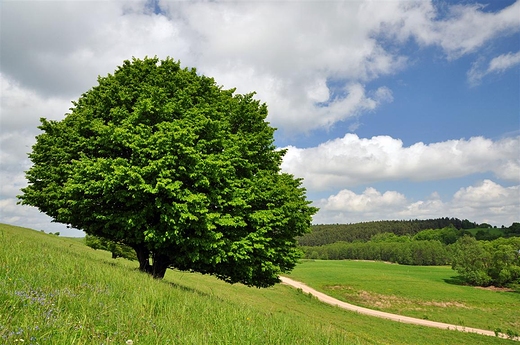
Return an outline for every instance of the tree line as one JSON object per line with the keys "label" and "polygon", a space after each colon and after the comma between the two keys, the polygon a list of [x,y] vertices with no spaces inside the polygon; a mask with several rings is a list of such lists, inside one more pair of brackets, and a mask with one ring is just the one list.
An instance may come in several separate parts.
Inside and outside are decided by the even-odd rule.
{"label": "tree line", "polygon": [[333,243],[340,241],[352,242],[357,241],[368,241],[373,236],[380,233],[393,233],[397,235],[414,235],[421,231],[429,229],[441,229],[451,225],[458,230],[466,230],[478,228],[484,229],[491,228],[491,225],[485,223],[481,224],[464,219],[452,218],[444,217],[444,218],[420,220],[393,220],[365,222],[350,224],[321,224],[312,226],[312,232],[303,235],[297,238],[300,245],[305,246],[318,246]]}
{"label": "tree line", "polygon": [[90,235],[86,235],[85,240],[85,244],[90,247],[96,250],[103,250],[107,251],[111,253],[113,259],[117,259],[119,257],[134,261],[138,259],[135,252],[131,247],[119,242],[117,242],[101,237]]}
{"label": "tree line", "polygon": [[465,236],[460,239],[450,248],[451,254],[451,262],[452,268],[458,272],[464,281],[472,285],[485,286],[493,285],[498,286],[505,286],[509,284],[520,284],[520,237],[501,238],[491,241],[479,241],[469,236]]}
{"label": "tree line", "polygon": [[305,258],[316,259],[341,260],[345,259],[387,261],[394,263],[409,265],[451,265],[460,275],[464,282],[473,285],[490,286],[488,285],[503,286],[509,284],[520,284],[520,223],[515,223],[510,227],[503,230],[504,236],[493,240],[479,240],[469,231],[463,229],[459,230],[452,225],[437,230],[429,229],[420,231],[414,235],[400,235],[390,232],[378,233],[374,235],[367,241],[356,240],[352,242],[340,241],[319,246],[301,246]]}

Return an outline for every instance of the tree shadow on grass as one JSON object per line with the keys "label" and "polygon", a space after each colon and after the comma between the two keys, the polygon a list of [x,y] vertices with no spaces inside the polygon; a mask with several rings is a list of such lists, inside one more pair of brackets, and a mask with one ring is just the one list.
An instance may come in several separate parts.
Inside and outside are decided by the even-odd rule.
{"label": "tree shadow on grass", "polygon": [[452,276],[452,277],[445,279],[443,279],[443,281],[449,284],[454,285],[458,285],[462,286],[463,285],[467,285],[461,276]]}
{"label": "tree shadow on grass", "polygon": [[[514,285],[516,286],[506,287],[501,287],[487,286],[489,287],[474,286],[473,287],[492,291],[505,292],[511,293],[520,294],[520,285]],[[452,276],[452,277],[445,279],[443,279],[443,281],[449,284],[463,286],[472,286],[466,283],[461,276]]]}
{"label": "tree shadow on grass", "polygon": [[[210,296],[215,298],[220,299],[214,295],[203,291],[174,282],[169,280],[161,279],[157,280],[183,291],[194,293],[198,295],[206,297]],[[151,277],[148,273],[141,272],[138,267],[133,267],[125,265],[121,265],[116,259],[105,259],[101,262],[112,267],[117,267],[120,269],[124,269],[128,271],[134,272],[138,272],[141,274],[147,275]],[[125,260],[127,259],[121,258],[117,258]]]}
{"label": "tree shadow on grass", "polygon": [[163,282],[177,289],[187,292],[193,293],[203,297],[217,297],[209,293],[198,290],[194,288],[183,285],[175,282],[169,281],[165,281]]}

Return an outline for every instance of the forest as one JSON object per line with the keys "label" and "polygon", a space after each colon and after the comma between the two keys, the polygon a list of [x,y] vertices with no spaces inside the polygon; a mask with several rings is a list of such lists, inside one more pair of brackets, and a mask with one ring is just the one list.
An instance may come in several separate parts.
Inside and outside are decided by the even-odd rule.
{"label": "forest", "polygon": [[479,228],[491,228],[491,225],[484,223],[479,225],[466,219],[462,220],[455,218],[448,218],[444,218],[421,220],[404,220],[376,221],[348,224],[334,224],[312,225],[312,232],[298,238],[299,244],[303,246],[318,246],[332,243],[340,241],[352,242],[357,241],[368,241],[374,235],[381,233],[392,233],[398,235],[414,235],[422,230],[431,229],[440,229],[451,225],[459,230],[463,230]]}

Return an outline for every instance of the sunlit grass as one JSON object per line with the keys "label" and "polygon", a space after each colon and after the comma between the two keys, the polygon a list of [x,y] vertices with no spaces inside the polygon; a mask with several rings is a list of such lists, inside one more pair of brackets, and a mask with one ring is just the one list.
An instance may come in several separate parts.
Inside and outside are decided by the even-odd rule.
{"label": "sunlit grass", "polygon": [[0,344],[136,344],[397,344],[501,344],[509,341],[496,338],[408,325],[368,317],[326,305],[292,288],[280,285],[266,289],[249,288],[241,285],[230,285],[211,277],[168,270],[165,280],[155,280],[137,270],[137,263],[122,259],[112,260],[109,253],[88,248],[82,242],[12,226],[0,225]]}
{"label": "sunlit grass", "polygon": [[493,330],[497,328],[520,332],[520,293],[516,291],[498,291],[461,285],[457,279],[457,273],[447,266],[408,266],[378,262],[318,260],[314,261],[305,261],[292,272],[291,278],[304,281],[313,287],[344,301],[366,307],[409,316],[465,326]]}

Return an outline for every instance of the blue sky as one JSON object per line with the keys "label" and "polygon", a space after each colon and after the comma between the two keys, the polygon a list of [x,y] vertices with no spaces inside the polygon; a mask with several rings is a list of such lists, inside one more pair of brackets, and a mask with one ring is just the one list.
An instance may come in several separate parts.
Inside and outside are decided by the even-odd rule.
{"label": "blue sky", "polygon": [[227,88],[236,87],[239,93],[257,91],[257,98],[268,104],[270,124],[278,128],[275,137],[277,146],[289,149],[281,168],[303,179],[309,198],[320,210],[314,219],[315,223],[349,223],[374,220],[452,217],[507,226],[520,218],[520,1],[338,1],[330,2],[300,1],[244,2],[108,1],[79,1],[33,2],[4,1],[1,6],[0,95],[0,221],[74,236],[82,233],[54,223],[33,208],[16,205],[16,196],[26,183],[22,172],[30,166],[26,155],[34,141],[40,117],[62,119],[70,106],[70,102],[95,85],[97,76],[113,72],[126,58],[147,56],[172,57],[208,76]]}

